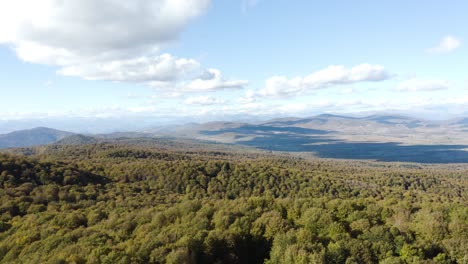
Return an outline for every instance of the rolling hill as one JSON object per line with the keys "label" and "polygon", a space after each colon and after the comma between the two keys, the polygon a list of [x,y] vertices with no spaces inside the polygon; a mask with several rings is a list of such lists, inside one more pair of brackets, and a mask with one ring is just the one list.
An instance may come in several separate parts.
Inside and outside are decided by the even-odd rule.
{"label": "rolling hill", "polygon": [[17,131],[6,134],[0,135],[0,148],[26,147],[31,146],[50,144],[67,137],[73,135],[73,133],[42,127]]}
{"label": "rolling hill", "polygon": [[163,135],[168,136],[190,138],[224,143],[244,145],[271,151],[296,152],[312,153],[316,156],[324,158],[357,159],[365,159],[387,161],[447,163],[459,162],[463,163],[468,162],[468,132],[464,120],[438,121],[431,121],[396,115],[374,115],[363,117],[352,117],[327,114],[304,118],[281,118],[258,123],[213,122],[201,124],[192,123],[186,126],[179,126],[165,129],[160,129],[146,132],[159,136]]}
{"label": "rolling hill", "polygon": [[162,126],[140,131],[114,133],[110,134],[82,135],[45,128],[41,128],[19,131],[0,136],[0,148],[35,146],[53,143],[65,145],[74,145],[93,144],[97,142],[122,142],[140,140],[145,143],[145,138],[171,138],[177,141],[190,140],[215,143],[240,145],[264,150],[306,154],[322,158],[374,160],[385,161],[435,163],[468,163],[468,131],[466,127],[466,119],[461,119],[441,121],[432,121],[397,115],[374,115],[362,117],[353,117],[338,115],[325,114],[304,118],[280,118],[254,123],[221,121],[204,123],[191,123],[184,125]]}

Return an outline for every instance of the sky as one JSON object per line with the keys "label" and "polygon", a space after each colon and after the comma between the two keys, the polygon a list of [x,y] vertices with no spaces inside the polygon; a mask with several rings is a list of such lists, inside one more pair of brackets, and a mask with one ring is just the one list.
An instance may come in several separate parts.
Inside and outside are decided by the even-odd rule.
{"label": "sky", "polygon": [[444,119],[468,115],[468,33],[467,0],[384,1],[358,0],[353,1],[211,0],[0,0],[0,120],[55,118],[136,118],[151,117],[155,120],[189,120],[203,117],[204,120],[237,119],[249,117],[265,118],[289,116],[306,116],[324,113],[359,114],[382,112],[414,115],[429,119]]}

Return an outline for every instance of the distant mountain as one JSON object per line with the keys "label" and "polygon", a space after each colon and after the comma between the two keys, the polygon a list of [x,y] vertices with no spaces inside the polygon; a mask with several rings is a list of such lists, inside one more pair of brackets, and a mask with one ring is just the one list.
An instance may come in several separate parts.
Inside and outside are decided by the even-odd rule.
{"label": "distant mountain", "polygon": [[460,118],[462,119],[458,119],[452,124],[460,125],[466,127],[468,127],[468,118]]}
{"label": "distant mountain", "polygon": [[149,132],[155,135],[167,135],[173,137],[181,137],[225,143],[245,145],[270,151],[275,151],[311,153],[319,157],[329,158],[362,159],[388,161],[405,161],[443,163],[468,162],[468,132],[467,125],[468,118],[448,121],[432,121],[397,115],[375,115],[360,117],[352,117],[326,114],[304,118],[279,118],[257,123],[212,122],[201,124],[192,123],[185,126],[178,126],[167,130],[159,128]]}
{"label": "distant mountain", "polygon": [[[454,121],[432,121],[405,116],[388,114],[357,117],[327,114],[303,118],[290,117],[273,119],[263,122],[249,123],[227,122],[192,123],[185,125],[162,127],[144,131],[149,134],[200,139],[226,143],[236,143],[256,145],[260,142],[263,145],[271,145],[281,137],[284,142],[294,148],[297,142],[307,142],[313,144],[339,140],[351,141],[394,142],[405,144],[464,144],[468,143],[466,124],[466,119],[461,119]],[[322,140],[326,138],[328,141]]]}
{"label": "distant mountain", "polygon": [[391,134],[392,133],[398,133],[407,131],[414,128],[430,126],[436,126],[437,122],[427,121],[404,116],[394,115],[374,115],[362,117],[355,117],[327,114],[320,115],[306,118],[291,118],[275,119],[265,122],[264,124],[275,126],[291,126],[315,129],[320,129],[339,132],[342,133],[367,133],[371,131]]}
{"label": "distant mountain", "polygon": [[0,135],[0,148],[26,147],[31,146],[42,145],[54,143],[60,140],[69,136],[73,135],[73,133],[62,131],[44,127],[39,127],[37,128],[17,131],[6,134]]}
{"label": "distant mountain", "polygon": [[190,123],[183,125],[160,126],[148,129],[131,132],[119,132],[108,134],[85,135],[77,134],[46,128],[39,128],[14,132],[9,134],[0,135],[0,148],[17,147],[23,147],[56,143],[62,145],[70,145],[93,144],[100,142],[111,142],[121,144],[131,144],[146,145],[155,140],[162,139],[168,139],[176,142],[190,140],[201,142],[225,143],[253,147],[270,151],[276,151],[310,153],[319,157],[329,158],[362,159],[389,161],[438,162],[446,163],[455,162],[468,162],[468,118],[463,118],[441,121],[433,121],[393,114],[363,116],[359,117],[325,114],[303,118],[291,117],[273,119],[261,122],[229,122],[223,121],[203,123]]}

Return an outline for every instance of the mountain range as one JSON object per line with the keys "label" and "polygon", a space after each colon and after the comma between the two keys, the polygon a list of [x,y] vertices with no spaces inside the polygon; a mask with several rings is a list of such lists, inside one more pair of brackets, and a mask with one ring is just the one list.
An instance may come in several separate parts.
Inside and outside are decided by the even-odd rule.
{"label": "mountain range", "polygon": [[289,135],[327,138],[336,140],[355,141],[396,142],[407,144],[468,144],[468,118],[443,121],[431,121],[396,115],[373,115],[365,117],[354,117],[326,114],[305,118],[279,118],[257,123],[225,122],[194,123],[176,126],[168,126],[151,129],[144,131],[147,133],[161,135],[171,135],[177,137],[184,137],[218,141],[225,143],[236,143],[250,140],[249,139],[274,135]]}
{"label": "mountain range", "polygon": [[133,132],[126,132],[107,134],[93,134],[83,135],[43,127],[0,135],[0,148],[23,147],[56,143],[69,145],[80,144],[90,144],[102,141],[123,138],[161,138],[192,139],[217,143],[242,145],[270,151],[278,151],[296,153],[307,153],[323,158],[358,159],[366,159],[388,161],[434,162],[448,163],[457,162],[468,162],[468,118],[462,118],[444,121],[434,121],[418,119],[399,115],[374,115],[363,117],[355,117],[326,114],[305,118],[283,118],[273,119],[262,122],[224,122],[190,123],[183,125],[162,126]]}

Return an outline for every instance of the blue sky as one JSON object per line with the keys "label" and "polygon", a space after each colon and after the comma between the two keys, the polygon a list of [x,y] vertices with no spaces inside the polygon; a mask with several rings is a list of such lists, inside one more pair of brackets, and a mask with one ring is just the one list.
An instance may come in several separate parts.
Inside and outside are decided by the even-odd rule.
{"label": "blue sky", "polygon": [[323,113],[364,113],[383,112],[407,113],[429,118],[448,118],[468,114],[468,50],[464,42],[468,39],[466,11],[468,7],[467,1],[296,1],[274,0],[158,0],[118,1],[72,0],[64,2],[51,0],[5,0],[0,3],[0,91],[3,99],[0,108],[0,119],[36,118],[148,116],[166,118],[189,118],[202,116],[208,119],[233,119],[245,116],[304,116]]}

